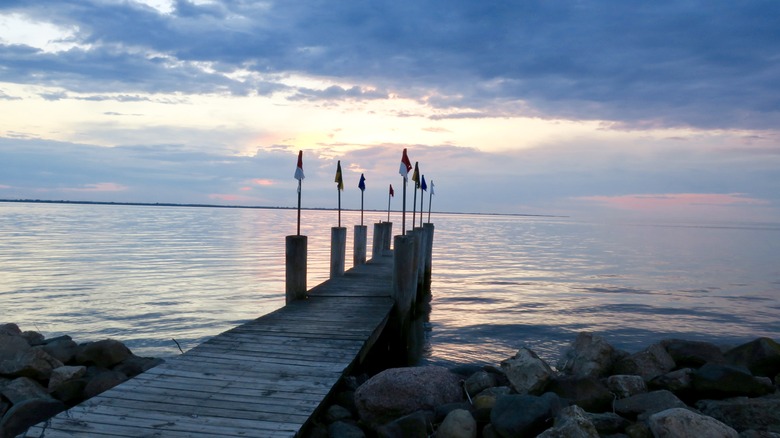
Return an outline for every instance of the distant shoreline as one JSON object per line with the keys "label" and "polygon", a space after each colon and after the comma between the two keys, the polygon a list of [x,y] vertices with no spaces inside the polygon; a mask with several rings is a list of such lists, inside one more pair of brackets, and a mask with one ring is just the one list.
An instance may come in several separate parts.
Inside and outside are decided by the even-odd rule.
{"label": "distant shoreline", "polygon": [[[153,206],[170,207],[194,207],[217,208],[250,209],[296,210],[296,207],[272,206],[221,205],[215,204],[146,203],[140,202],[89,201],[51,200],[29,199],[0,199],[0,202],[9,203],[28,203],[61,204],[101,205]],[[454,212],[442,211],[434,211],[434,214],[465,215],[504,216],[523,217],[562,218],[567,218],[570,216],[539,214],[503,213]],[[311,207],[302,207],[301,210],[310,211],[336,211],[336,208]],[[364,209],[364,212],[375,212],[386,213],[388,210]],[[342,208],[341,211],[350,211],[359,212],[359,209],[354,209]],[[400,210],[391,210],[391,212],[400,213]]]}

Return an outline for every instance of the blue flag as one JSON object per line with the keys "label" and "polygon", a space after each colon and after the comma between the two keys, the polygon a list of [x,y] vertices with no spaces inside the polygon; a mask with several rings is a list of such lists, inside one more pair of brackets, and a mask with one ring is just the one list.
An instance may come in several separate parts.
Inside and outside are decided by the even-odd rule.
{"label": "blue flag", "polygon": [[358,186],[361,191],[364,191],[365,189],[365,178],[363,174],[361,174],[360,180]]}
{"label": "blue flag", "polygon": [[426,191],[427,189],[427,185],[423,174],[421,182],[421,187],[422,191]]}

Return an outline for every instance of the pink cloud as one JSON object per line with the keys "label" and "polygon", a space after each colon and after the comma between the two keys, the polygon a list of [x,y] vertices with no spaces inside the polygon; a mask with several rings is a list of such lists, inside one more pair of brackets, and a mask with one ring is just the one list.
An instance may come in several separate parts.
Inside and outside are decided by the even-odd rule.
{"label": "pink cloud", "polygon": [[668,209],[685,207],[708,206],[759,205],[768,205],[769,201],[748,197],[740,193],[714,194],[688,193],[674,193],[672,194],[636,194],[617,196],[597,196],[581,197],[577,199],[601,204],[610,207],[626,210],[639,210],[643,211]]}
{"label": "pink cloud", "polygon": [[272,180],[268,179],[252,179],[251,182],[257,185],[264,186],[270,186],[275,184],[276,183]]}

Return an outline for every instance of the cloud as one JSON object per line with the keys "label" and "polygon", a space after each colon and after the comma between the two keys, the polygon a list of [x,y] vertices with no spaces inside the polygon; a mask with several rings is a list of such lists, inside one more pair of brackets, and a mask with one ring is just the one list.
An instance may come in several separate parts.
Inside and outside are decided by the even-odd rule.
{"label": "cloud", "polygon": [[123,185],[111,182],[99,182],[101,183],[87,184],[82,187],[67,187],[55,189],[58,191],[65,192],[119,192],[128,190],[128,187]]}
{"label": "cloud", "polygon": [[[71,49],[53,53],[21,44],[0,46],[5,81],[44,84],[82,93],[135,92],[227,93],[241,95],[290,92],[294,99],[383,98],[386,92],[418,100],[463,116],[476,115],[512,103],[513,115],[532,114],[542,117],[615,121],[615,126],[631,129],[665,126],[745,128],[775,128],[780,114],[780,65],[775,61],[780,53],[780,36],[775,30],[780,3],[766,0],[753,2],[666,2],[650,5],[634,1],[605,4],[576,2],[449,2],[445,10],[436,2],[403,0],[383,3],[355,1],[297,3],[286,1],[251,2],[221,1],[202,3],[179,0],[166,12],[134,2],[40,0],[35,2],[7,1],[0,11],[74,30]],[[307,87],[292,91],[281,79],[291,73],[331,78],[347,85],[322,89]]]}

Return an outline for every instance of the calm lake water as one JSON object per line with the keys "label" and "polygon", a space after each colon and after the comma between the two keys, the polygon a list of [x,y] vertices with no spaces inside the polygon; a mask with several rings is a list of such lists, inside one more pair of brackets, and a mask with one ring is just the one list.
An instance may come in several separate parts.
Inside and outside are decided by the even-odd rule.
{"label": "calm lake water", "polygon": [[[674,224],[596,223],[560,218],[434,214],[435,231],[431,312],[425,325],[424,363],[446,364],[454,362],[497,363],[525,345],[553,363],[580,331],[596,331],[616,346],[634,352],[662,338],[681,337],[734,345],[761,336],[780,338],[780,224]],[[16,203],[0,203],[0,322],[15,322],[24,330],[38,330],[48,337],[68,333],[78,342],[112,337],[124,341],[137,355],[166,357],[179,354],[174,338],[185,350],[234,326],[274,310],[284,305],[284,238],[295,233],[295,210]],[[335,211],[303,211],[301,233],[309,236],[308,285],[314,286],[328,278],[330,229],[338,219]],[[351,266],[352,224],[359,223],[359,212],[342,212],[342,223],[348,224],[347,265]],[[386,219],[386,213],[365,213],[366,225]],[[400,215],[393,216],[395,234],[400,230]],[[368,226],[369,255],[373,228]]]}

